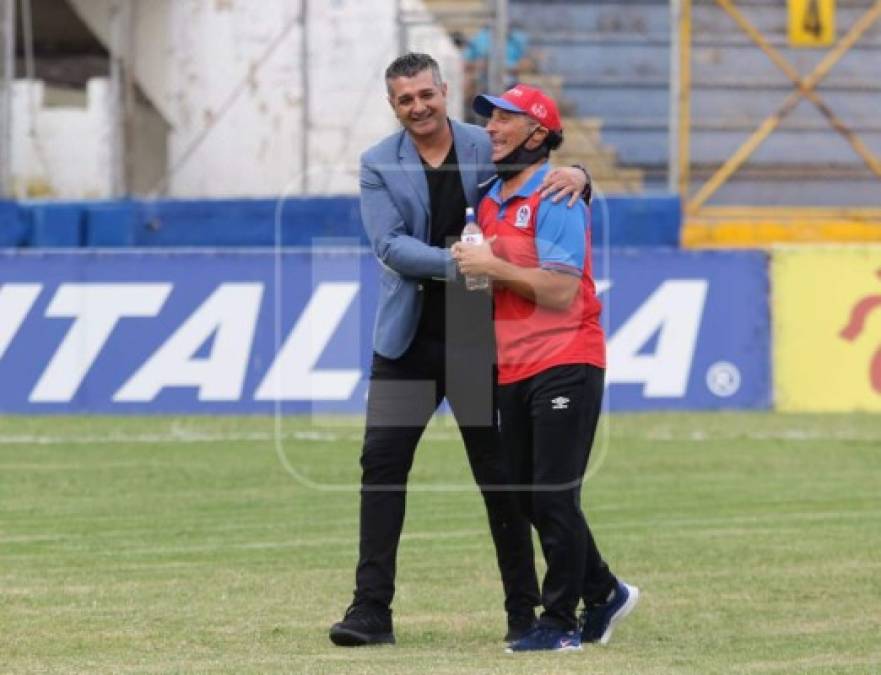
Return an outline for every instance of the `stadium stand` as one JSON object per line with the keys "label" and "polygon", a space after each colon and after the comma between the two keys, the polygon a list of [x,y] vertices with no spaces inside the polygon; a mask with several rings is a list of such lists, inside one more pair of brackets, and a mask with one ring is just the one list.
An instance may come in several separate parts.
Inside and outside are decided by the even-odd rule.
{"label": "stadium stand", "polygon": [[[519,28],[528,34],[530,43],[536,47],[532,54],[537,62],[537,73],[524,73],[520,78],[525,83],[540,87],[560,102],[564,115],[564,126],[567,141],[556,159],[564,163],[580,162],[590,166],[595,183],[602,191],[610,193],[640,193],[643,189],[643,168],[621,166],[614,144],[602,136],[604,123],[601,115],[586,114],[571,97],[572,73],[561,67],[554,45],[556,41],[544,32],[544,25],[525,4],[515,2],[511,4],[512,16]],[[481,28],[481,11],[485,9],[485,3],[480,0],[427,0],[426,5],[451,34],[472,34]],[[563,13],[558,24],[565,26],[566,7],[552,7],[550,11]],[[584,81],[576,76],[574,82]],[[551,29],[556,30],[558,26],[554,25]]]}
{"label": "stadium stand", "polygon": [[[696,192],[793,89],[793,84],[724,11],[722,2],[699,0],[693,4],[690,152],[690,182],[682,191],[686,221],[681,241],[690,246],[755,246],[781,241],[864,241],[881,239],[878,180],[810,101],[802,101],[741,167],[713,193],[699,214],[690,206]],[[568,135],[559,162],[585,162],[603,193],[651,193],[668,190],[668,164],[670,160],[671,24],[669,3],[661,0],[634,0],[624,3],[565,0],[510,0],[510,19],[528,31],[541,71],[523,78],[562,99]],[[78,109],[83,101],[70,99],[105,63],[106,50],[81,20],[69,21],[69,35],[62,29],[82,3],[54,3],[34,0],[35,18],[39,26],[37,76],[45,79],[47,114],[55,115],[58,101]],[[873,76],[881,53],[881,29],[876,21],[819,85],[818,92],[875,157],[881,156],[881,128],[875,118],[880,85]],[[140,214],[113,235],[101,235],[89,216],[74,237],[72,226],[44,227],[42,218],[55,223],[56,212],[36,203],[10,208],[0,218],[18,223],[2,232],[6,245],[34,245],[41,241],[101,245],[146,244],[173,235],[144,227]],[[768,0],[745,0],[736,6],[804,78],[830,50],[790,48],[785,31],[785,8]],[[487,3],[482,0],[424,0],[449,33],[471,34],[487,21]],[[134,138],[147,147],[165,148],[170,128],[141,97],[141,108],[152,121],[141,126]],[[164,154],[145,166],[137,163],[132,182],[135,194],[148,192],[169,162]],[[843,36],[871,6],[870,0],[842,0],[838,4],[838,39]],[[176,196],[271,196],[272,191],[187,191],[202,184],[187,177],[186,189],[168,191]],[[368,141],[347,136],[347,152],[354,156]],[[659,241],[679,242],[681,237],[660,226]],[[304,194],[355,192],[339,188],[321,190],[312,185]],[[629,213],[654,213],[655,205],[635,204]],[[619,217],[622,201],[610,201],[610,219]],[[229,129],[220,129],[211,137],[220,147]],[[37,185],[27,191],[31,197],[50,196]],[[644,223],[621,231],[644,232],[654,225]],[[640,245],[646,240],[640,234],[632,241],[622,236],[621,243]],[[266,236],[247,233],[246,241],[268,241]],[[133,156],[150,156],[134,147]],[[254,232],[271,232],[260,224]],[[53,196],[76,197],[63,191]]]}
{"label": "stadium stand", "polygon": [[[545,68],[564,77],[564,93],[575,103],[579,114],[604,119],[603,136],[617,151],[622,162],[644,169],[648,187],[660,187],[665,179],[668,153],[668,118],[670,63],[670,11],[668,1],[646,0],[624,3],[584,3],[573,0],[514,0],[511,14],[531,29],[532,42],[546,53]],[[793,88],[788,79],[714,2],[695,2],[693,15],[692,178],[703,180],[773,111]],[[717,194],[719,204],[801,204],[809,194],[818,206],[877,204],[878,184],[846,143],[810,103],[803,102],[740,173]],[[876,26],[847,54],[819,88],[834,97],[834,107],[877,153],[881,150],[881,131],[876,116],[881,83],[871,75],[881,67],[881,30]],[[822,50],[797,51],[786,47],[785,16],[779,3],[756,0],[738,3],[744,13],[805,76],[824,55]],[[865,0],[848,0],[841,3],[838,22],[845,30],[872,4]]]}

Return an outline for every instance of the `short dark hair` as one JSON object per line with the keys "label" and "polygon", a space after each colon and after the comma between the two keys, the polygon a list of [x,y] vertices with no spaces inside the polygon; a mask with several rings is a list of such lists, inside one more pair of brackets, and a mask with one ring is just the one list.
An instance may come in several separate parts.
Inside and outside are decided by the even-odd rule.
{"label": "short dark hair", "polygon": [[[547,134],[542,143],[536,150],[543,150],[545,158],[549,157],[550,153],[558,149],[562,146],[564,138],[562,130],[558,131],[548,130]],[[532,124],[531,131],[533,132],[541,126],[540,123],[524,114],[523,116],[527,118]]]}
{"label": "short dark hair", "polygon": [[391,80],[401,77],[412,77],[426,70],[431,70],[434,82],[440,87],[443,83],[439,66],[435,59],[428,54],[411,52],[403,55],[395,59],[388,67],[385,72],[385,80],[391,94],[390,84]]}
{"label": "short dark hair", "polygon": [[544,141],[545,146],[551,151],[557,150],[563,143],[564,138],[562,131],[550,131]]}

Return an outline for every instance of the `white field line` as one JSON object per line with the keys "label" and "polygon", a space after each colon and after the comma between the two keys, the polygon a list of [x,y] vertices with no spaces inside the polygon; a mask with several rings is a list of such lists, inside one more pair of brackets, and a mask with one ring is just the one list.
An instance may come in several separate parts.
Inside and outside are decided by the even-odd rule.
{"label": "white field line", "polygon": [[[196,431],[175,430],[170,432],[133,434],[113,433],[98,435],[76,436],[78,435],[0,434],[0,445],[87,445],[175,443],[188,444],[247,441],[260,442],[273,442],[276,436],[271,432],[247,432],[215,433]],[[285,438],[301,441],[319,441],[324,442],[342,440],[341,436],[335,433],[314,431],[284,433]]]}
{"label": "white field line", "polygon": [[881,434],[863,433],[857,433],[850,431],[825,431],[821,432],[797,429],[766,431],[721,432],[698,430],[687,432],[676,432],[669,430],[652,430],[647,432],[642,436],[635,436],[647,440],[693,442],[699,442],[724,440],[786,441],[807,442],[836,441],[869,442],[881,442]]}
{"label": "white field line", "polygon": [[[0,434],[0,445],[92,445],[176,443],[187,444],[230,442],[271,442],[277,440],[273,431],[209,432],[197,430],[173,429],[166,432],[133,434],[117,432],[99,435],[21,434]],[[723,440],[817,442],[828,441],[881,442],[881,434],[857,433],[849,431],[834,432],[819,432],[791,429],[775,431],[748,431],[733,433],[720,433],[703,431],[677,432],[666,430],[652,430],[640,435],[622,435],[621,440],[667,441],[680,442],[708,442]],[[282,440],[322,443],[361,441],[364,431],[359,428],[349,433],[342,433],[324,429],[300,430],[281,433]],[[429,430],[422,436],[425,441],[455,441],[461,438],[457,431]]]}
{"label": "white field line", "polygon": [[[108,434],[79,436],[74,435],[8,434],[0,434],[0,445],[103,445],[126,444],[156,444],[167,443],[190,444],[229,442],[272,442],[276,440],[275,433],[267,431],[214,433],[191,430],[174,430],[163,433],[126,434],[117,432]],[[351,433],[343,433],[321,430],[302,430],[282,433],[281,439],[304,442],[328,443],[346,441],[360,441],[363,437],[362,430]],[[435,431],[430,431],[423,435],[424,439],[432,441],[448,441],[461,439],[460,434]]]}
{"label": "white field line", "polygon": [[678,528],[713,528],[721,526],[780,525],[787,522],[813,522],[830,520],[867,519],[881,517],[881,510],[877,509],[856,510],[771,512],[741,516],[726,516],[699,518],[649,518],[641,520],[607,522],[591,525],[592,529],[613,531],[621,529],[639,529],[648,528],[656,532],[659,528],[668,528],[674,530]]}
{"label": "white field line", "polygon": [[[703,518],[660,518],[602,523],[591,527],[613,537],[616,531],[649,529],[654,532],[666,529],[675,538],[683,536],[693,537],[701,535],[703,530],[729,535],[753,536],[755,529],[748,526],[778,526],[790,523],[856,519],[865,520],[881,517],[881,510],[874,510],[793,512],[756,514],[748,516],[726,516]],[[276,541],[242,542],[219,542],[212,544],[146,547],[130,547],[120,544],[112,551],[89,553],[102,557],[125,557],[150,553],[159,555],[210,552],[225,550],[298,549],[321,547],[353,545],[357,543],[357,535],[350,536],[323,536]],[[485,529],[465,529],[446,532],[415,532],[402,534],[402,541],[437,541],[458,539],[482,541],[490,535]],[[46,539],[74,541],[90,538],[77,535],[57,535]],[[34,554],[3,554],[0,558],[46,556],[45,551]],[[742,526],[742,532],[732,533],[729,526]],[[16,539],[2,538],[0,543],[10,543]]]}
{"label": "white field line", "polygon": [[[357,545],[357,537],[354,533],[352,536],[330,536],[279,541],[241,542],[237,543],[227,542],[219,542],[215,544],[185,545],[178,546],[134,547],[117,546],[114,551],[91,552],[100,557],[126,557],[134,555],[150,554],[161,555],[187,553],[200,553],[215,552],[219,550],[260,550],[321,548],[331,546],[348,546]],[[489,532],[481,529],[444,532],[430,532],[402,533],[401,542],[415,541],[476,540],[480,545],[489,538]],[[33,554],[8,554],[0,557],[31,557]],[[63,536],[59,539],[76,540],[84,537]],[[41,552],[35,555],[44,556],[46,553]]]}

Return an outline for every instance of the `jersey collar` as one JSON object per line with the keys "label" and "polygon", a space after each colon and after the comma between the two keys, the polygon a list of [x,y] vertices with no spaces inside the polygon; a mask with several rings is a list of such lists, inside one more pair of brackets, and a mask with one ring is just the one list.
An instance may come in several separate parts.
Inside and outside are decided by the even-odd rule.
{"label": "jersey collar", "polygon": [[[507,201],[516,198],[527,198],[537,191],[543,181],[549,170],[549,164],[546,160],[526,183],[510,196]],[[503,183],[501,180],[496,180],[486,195],[500,205],[503,203],[501,196],[501,191]]]}

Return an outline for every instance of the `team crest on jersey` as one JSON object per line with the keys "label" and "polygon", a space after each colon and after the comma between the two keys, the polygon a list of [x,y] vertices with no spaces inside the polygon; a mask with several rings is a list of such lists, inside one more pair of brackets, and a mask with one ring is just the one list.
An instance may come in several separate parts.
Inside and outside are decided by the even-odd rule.
{"label": "team crest on jersey", "polygon": [[518,210],[516,216],[515,222],[515,226],[519,228],[524,228],[528,227],[531,215],[531,209],[529,205],[522,205]]}

